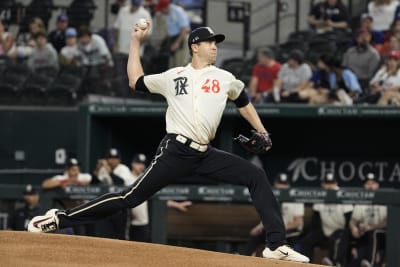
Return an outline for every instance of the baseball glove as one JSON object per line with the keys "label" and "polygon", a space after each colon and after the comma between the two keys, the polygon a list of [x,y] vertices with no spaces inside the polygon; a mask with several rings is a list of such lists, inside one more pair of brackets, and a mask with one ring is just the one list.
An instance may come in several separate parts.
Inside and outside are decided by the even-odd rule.
{"label": "baseball glove", "polygon": [[272,142],[268,133],[261,133],[257,132],[254,130],[252,130],[252,136],[249,138],[245,136],[240,134],[238,137],[234,138],[235,141],[239,142],[244,149],[250,152],[255,154],[259,154],[266,153],[272,146]]}

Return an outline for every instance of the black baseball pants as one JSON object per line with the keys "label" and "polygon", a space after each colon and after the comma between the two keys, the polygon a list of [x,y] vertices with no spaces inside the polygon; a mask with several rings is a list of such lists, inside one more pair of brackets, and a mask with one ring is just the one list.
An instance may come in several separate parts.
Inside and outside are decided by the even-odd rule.
{"label": "black baseball pants", "polygon": [[167,134],[160,143],[155,156],[152,162],[136,182],[120,193],[114,193],[106,194],[80,206],[58,213],[59,227],[63,228],[93,221],[107,217],[123,209],[132,208],[142,203],[162,188],[170,184],[179,182],[182,178],[197,174],[198,175],[214,179],[226,183],[247,186],[249,190],[253,203],[260,216],[266,230],[266,238],[267,246],[273,249],[285,243],[285,229],[277,201],[272,191],[265,172],[248,161],[240,157],[217,149],[210,146],[205,152],[199,152],[177,141],[172,134]]}

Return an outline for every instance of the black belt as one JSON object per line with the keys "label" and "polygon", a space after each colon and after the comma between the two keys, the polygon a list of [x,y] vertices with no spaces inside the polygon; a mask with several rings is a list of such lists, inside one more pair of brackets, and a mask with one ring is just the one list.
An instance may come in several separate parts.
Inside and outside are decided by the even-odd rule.
{"label": "black belt", "polygon": [[201,144],[191,139],[179,134],[168,134],[168,136],[170,136],[179,142],[187,146],[200,152],[204,152],[208,149],[208,145],[206,144]]}

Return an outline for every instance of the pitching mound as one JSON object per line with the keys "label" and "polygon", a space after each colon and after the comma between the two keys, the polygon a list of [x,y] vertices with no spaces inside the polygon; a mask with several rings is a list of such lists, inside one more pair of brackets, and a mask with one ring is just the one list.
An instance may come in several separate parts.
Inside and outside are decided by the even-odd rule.
{"label": "pitching mound", "polygon": [[0,266],[28,266],[32,267],[39,266],[55,266],[59,267],[66,266],[73,266],[86,267],[93,266],[97,267],[102,266],[109,266],[122,267],[126,266],[155,267],[188,267],[197,266],[201,267],[218,266],[240,267],[249,266],[259,266],[296,267],[317,266],[310,264],[293,263],[284,261],[268,260],[260,258],[242,256],[169,246],[98,238],[52,234],[35,234],[26,232],[0,231]]}

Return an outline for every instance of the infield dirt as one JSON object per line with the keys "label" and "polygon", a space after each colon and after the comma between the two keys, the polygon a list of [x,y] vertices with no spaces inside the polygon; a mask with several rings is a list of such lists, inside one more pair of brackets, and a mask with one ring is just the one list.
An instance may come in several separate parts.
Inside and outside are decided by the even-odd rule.
{"label": "infield dirt", "polygon": [[273,260],[200,250],[154,244],[124,241],[100,238],[54,234],[37,234],[25,232],[5,231],[0,231],[0,266],[11,267],[34,267],[38,266],[42,267],[53,266],[62,267],[66,266],[87,267],[93,266],[98,267],[104,266],[127,267],[137,266],[144,267],[217,267],[264,267],[268,266],[275,267],[297,267],[318,266],[320,265],[307,264]]}

